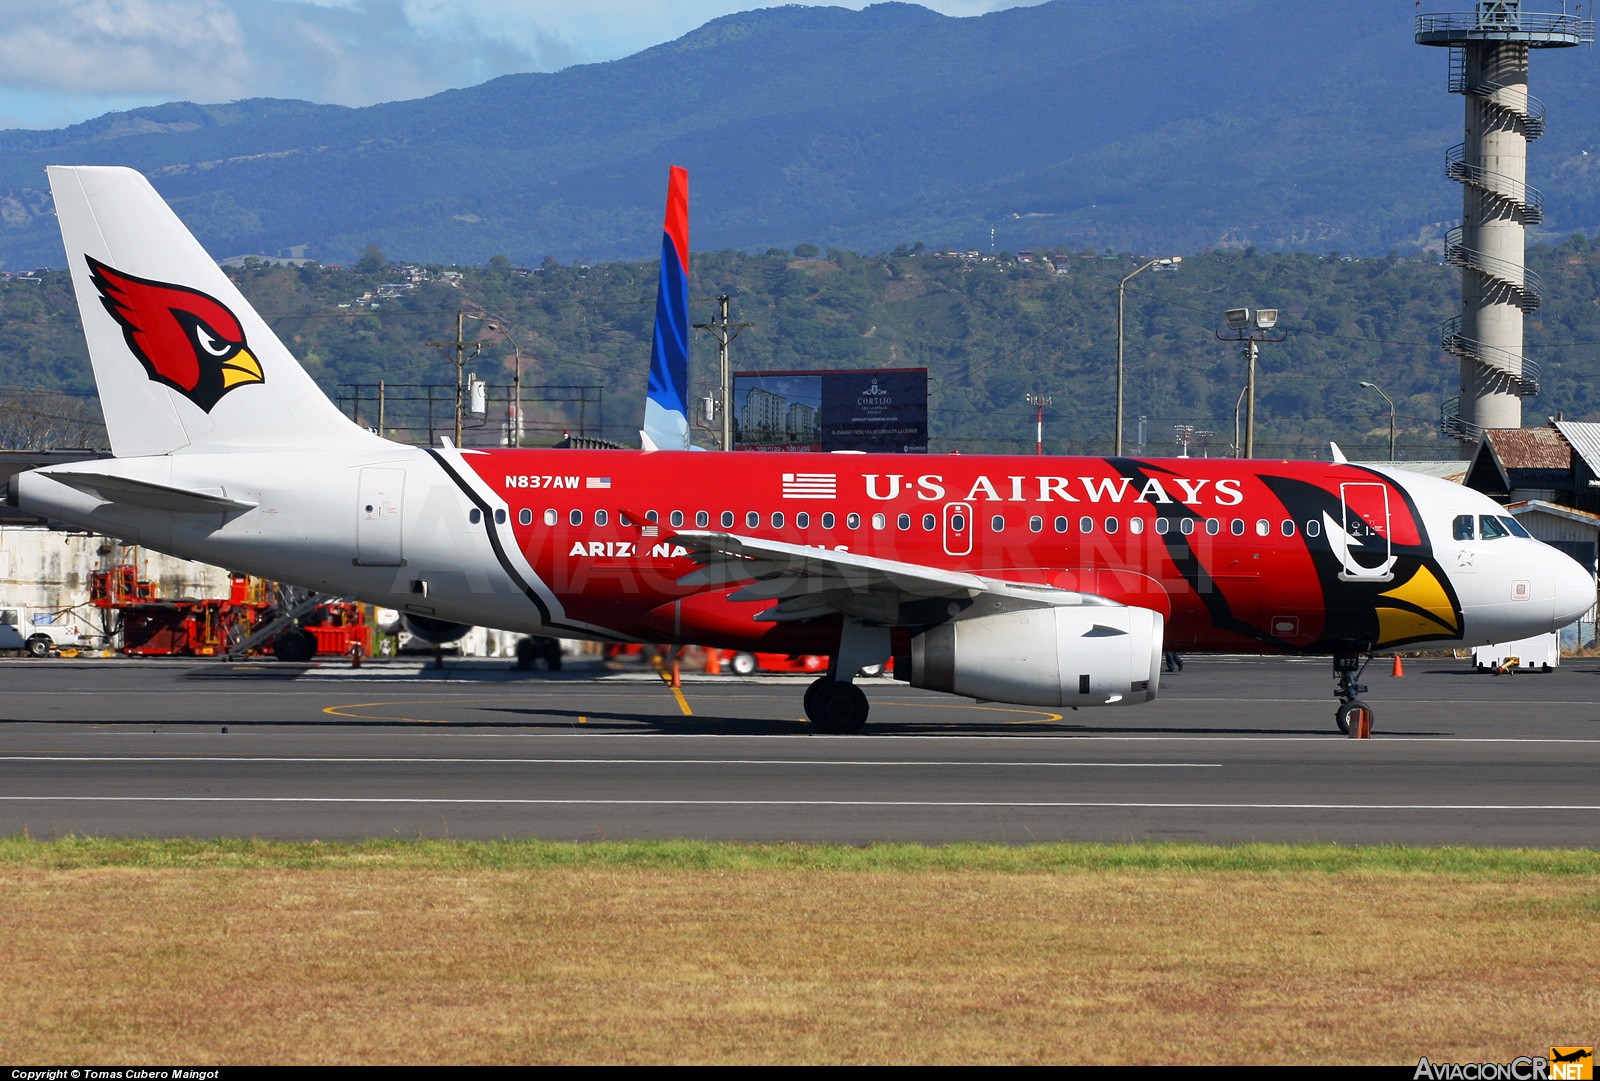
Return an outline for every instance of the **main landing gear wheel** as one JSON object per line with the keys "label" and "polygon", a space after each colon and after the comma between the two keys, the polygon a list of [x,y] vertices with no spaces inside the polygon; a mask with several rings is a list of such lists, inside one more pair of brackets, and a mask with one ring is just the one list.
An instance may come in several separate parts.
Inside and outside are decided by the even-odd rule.
{"label": "main landing gear wheel", "polygon": [[821,731],[831,734],[855,734],[865,726],[870,706],[864,693],[852,683],[833,680],[823,677],[809,685],[804,696],[805,711],[810,721]]}
{"label": "main landing gear wheel", "polygon": [[758,660],[753,654],[746,652],[739,652],[734,655],[730,662],[730,668],[736,675],[747,676],[755,673],[758,667]]}

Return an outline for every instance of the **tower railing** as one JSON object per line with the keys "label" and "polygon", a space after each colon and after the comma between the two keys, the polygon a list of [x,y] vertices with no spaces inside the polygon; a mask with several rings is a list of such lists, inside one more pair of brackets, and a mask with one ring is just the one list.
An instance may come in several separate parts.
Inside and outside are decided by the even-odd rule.
{"label": "tower railing", "polygon": [[[1542,136],[1545,130],[1546,106],[1542,100],[1526,92],[1525,86],[1517,86],[1520,93],[1508,100],[1501,94],[1513,85],[1489,81],[1471,82],[1467,75],[1467,55],[1464,47],[1457,46],[1450,49],[1448,87],[1449,92],[1476,97],[1518,126],[1526,139],[1532,141]],[[1522,108],[1517,106],[1516,97],[1523,98]]]}
{"label": "tower railing", "polygon": [[1462,184],[1471,185],[1503,205],[1517,212],[1525,224],[1536,224],[1542,222],[1544,197],[1540,190],[1530,185],[1485,168],[1467,163],[1464,159],[1465,143],[1458,143],[1447,150],[1445,174],[1448,178]]}
{"label": "tower railing", "polygon": [[1476,364],[1487,370],[1492,380],[1501,383],[1504,391],[1520,397],[1529,397],[1538,394],[1540,369],[1537,362],[1521,354],[1466,337],[1461,334],[1462,317],[1456,315],[1441,325],[1440,344],[1443,351]]}
{"label": "tower railing", "polygon": [[1524,313],[1536,311],[1542,303],[1542,280],[1536,272],[1519,263],[1487,255],[1462,245],[1463,231],[1462,226],[1456,226],[1447,231],[1444,249],[1445,262],[1455,266],[1473,270],[1483,277],[1492,290],[1499,290],[1509,294]]}

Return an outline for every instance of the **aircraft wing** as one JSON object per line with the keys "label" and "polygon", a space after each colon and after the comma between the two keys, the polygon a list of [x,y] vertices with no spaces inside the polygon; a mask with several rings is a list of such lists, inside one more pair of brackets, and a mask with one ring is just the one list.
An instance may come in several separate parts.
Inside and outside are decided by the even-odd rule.
{"label": "aircraft wing", "polygon": [[729,595],[731,600],[772,600],[777,603],[753,617],[759,620],[788,622],[839,614],[876,625],[904,626],[929,625],[1002,611],[1065,606],[1120,606],[1104,597],[854,553],[717,532],[679,531],[672,537],[700,567],[679,580],[682,586],[710,586],[749,583]]}

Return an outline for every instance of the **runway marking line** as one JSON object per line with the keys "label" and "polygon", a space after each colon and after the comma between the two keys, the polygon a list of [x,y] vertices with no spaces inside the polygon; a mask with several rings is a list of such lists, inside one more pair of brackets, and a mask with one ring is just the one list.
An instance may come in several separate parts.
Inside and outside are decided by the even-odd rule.
{"label": "runway marking line", "polygon": [[0,755],[0,762],[75,762],[79,763],[154,762],[357,764],[540,764],[561,765],[584,764],[619,765],[758,765],[904,767],[969,767],[1140,768],[1221,768],[1223,764],[1212,762],[1102,762],[1080,761],[884,760],[679,758],[541,758],[297,756],[217,755],[83,755]]}
{"label": "runway marking line", "polygon": [[1544,812],[1557,811],[1600,812],[1600,805],[1328,804],[1168,803],[1085,801],[878,801],[856,800],[705,800],[470,798],[384,797],[158,796],[28,796],[0,795],[0,803],[32,802],[293,803],[360,804],[602,806],[690,806],[735,807],[761,806],[890,808],[894,807],[949,808],[1257,810],[1348,811],[1413,811]]}

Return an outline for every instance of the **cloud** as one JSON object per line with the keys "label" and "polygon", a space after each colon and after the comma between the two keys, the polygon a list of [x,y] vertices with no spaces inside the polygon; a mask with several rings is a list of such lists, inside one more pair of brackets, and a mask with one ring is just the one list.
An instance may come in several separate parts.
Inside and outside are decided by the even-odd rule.
{"label": "cloud", "polygon": [[[775,4],[781,0],[400,0],[6,0],[0,43],[0,126],[61,126],[104,112],[173,100],[215,103],[254,97],[291,98],[354,106],[421,97],[515,72],[558,70],[573,64],[615,59],[679,36],[722,14]],[[926,5],[952,15],[976,14],[1030,0],[922,0]],[[857,9],[868,0],[842,0]]]}
{"label": "cloud", "polygon": [[476,22],[465,9],[448,21],[417,22],[402,0],[351,0],[345,3],[316,3],[309,0],[7,0],[5,33],[0,33],[0,89],[35,95],[56,94],[67,100],[99,97],[216,102],[264,96],[356,105],[427,95],[451,87],[472,85],[503,73],[560,66],[571,51],[554,35],[535,36],[541,48],[527,49]]}

